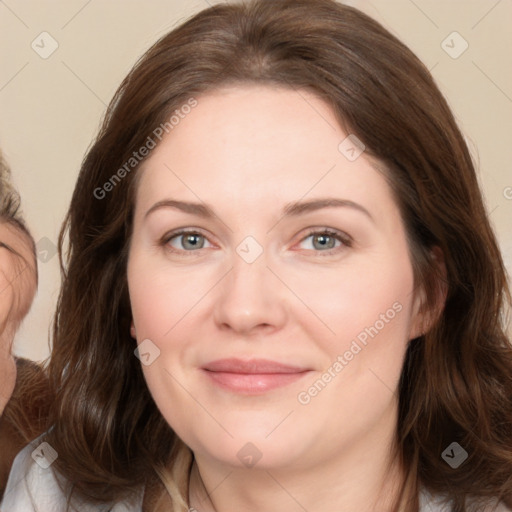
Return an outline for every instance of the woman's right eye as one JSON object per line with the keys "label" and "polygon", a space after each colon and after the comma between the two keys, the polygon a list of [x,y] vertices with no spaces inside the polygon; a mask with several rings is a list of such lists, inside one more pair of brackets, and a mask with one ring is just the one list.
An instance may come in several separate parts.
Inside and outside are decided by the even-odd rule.
{"label": "woman's right eye", "polygon": [[167,247],[172,247],[171,252],[194,252],[195,249],[201,249],[205,248],[205,241],[207,241],[206,237],[197,231],[189,230],[181,230],[181,231],[170,233],[165,237],[164,242]]}

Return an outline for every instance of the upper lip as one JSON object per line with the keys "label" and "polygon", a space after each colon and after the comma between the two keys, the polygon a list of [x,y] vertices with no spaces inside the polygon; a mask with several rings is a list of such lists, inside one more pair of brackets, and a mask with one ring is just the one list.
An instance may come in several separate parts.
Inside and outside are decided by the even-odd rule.
{"label": "upper lip", "polygon": [[216,372],[247,374],[274,374],[299,373],[308,371],[307,368],[288,365],[275,361],[264,359],[256,359],[244,360],[236,358],[230,358],[226,359],[222,359],[210,362],[204,365],[202,368],[209,371]]}

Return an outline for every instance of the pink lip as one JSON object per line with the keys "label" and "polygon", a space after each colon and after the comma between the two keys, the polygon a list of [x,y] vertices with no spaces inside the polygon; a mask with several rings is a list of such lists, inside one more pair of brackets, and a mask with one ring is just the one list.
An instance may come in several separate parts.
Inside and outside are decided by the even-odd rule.
{"label": "pink lip", "polygon": [[282,364],[274,361],[261,359],[253,359],[248,361],[233,358],[214,361],[205,365],[202,369],[209,378],[215,383],[223,388],[237,393],[246,394],[260,394],[289,384],[305,376],[310,371],[309,369]]}
{"label": "pink lip", "polygon": [[204,364],[203,369],[215,372],[223,372],[245,374],[282,374],[299,373],[309,370],[306,368],[287,365],[275,361],[263,359],[253,359],[245,361],[241,359],[233,358],[223,359]]}

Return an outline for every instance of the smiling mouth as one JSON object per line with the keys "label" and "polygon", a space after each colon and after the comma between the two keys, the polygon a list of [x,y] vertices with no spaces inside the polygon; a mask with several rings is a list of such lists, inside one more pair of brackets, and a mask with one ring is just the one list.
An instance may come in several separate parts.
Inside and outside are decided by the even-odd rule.
{"label": "smiling mouth", "polygon": [[278,388],[285,386],[304,377],[307,372],[280,374],[242,374],[222,372],[206,372],[209,378],[215,383],[221,387],[237,393],[246,394],[260,394]]}
{"label": "smiling mouth", "polygon": [[234,393],[251,395],[264,393],[279,388],[286,386],[304,377],[312,371],[306,368],[287,365],[275,361],[256,359],[245,361],[238,359],[225,359],[209,363],[201,369],[208,379],[215,384],[223,389]]}

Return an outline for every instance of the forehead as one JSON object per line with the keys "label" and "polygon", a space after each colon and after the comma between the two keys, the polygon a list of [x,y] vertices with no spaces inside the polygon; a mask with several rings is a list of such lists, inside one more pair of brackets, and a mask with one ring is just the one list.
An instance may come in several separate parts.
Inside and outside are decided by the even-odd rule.
{"label": "forehead", "polygon": [[168,134],[154,153],[163,153],[166,149],[179,157],[180,161],[193,163],[198,160],[209,161],[217,167],[228,169],[238,165],[240,171],[258,170],[259,176],[264,176],[267,169],[273,169],[284,161],[295,162],[299,159],[305,159],[304,164],[310,163],[316,165],[328,164],[338,157],[338,139],[343,133],[331,109],[310,91],[296,91],[288,88],[251,85],[240,85],[214,90],[197,98],[197,105]]}
{"label": "forehead", "polygon": [[331,108],[311,91],[256,85],[243,85],[226,87],[197,97],[197,105],[172,128],[141,166],[138,187],[137,203],[147,203],[161,199],[164,194],[178,194],[191,200],[204,200],[211,203],[227,201],[232,209],[252,211],[265,201],[270,208],[275,200],[282,203],[296,200],[306,195],[349,194],[353,200],[381,201],[376,207],[378,217],[384,193],[389,203],[391,199],[384,176],[371,158],[363,154],[351,162],[343,152],[342,144],[348,137]]}

